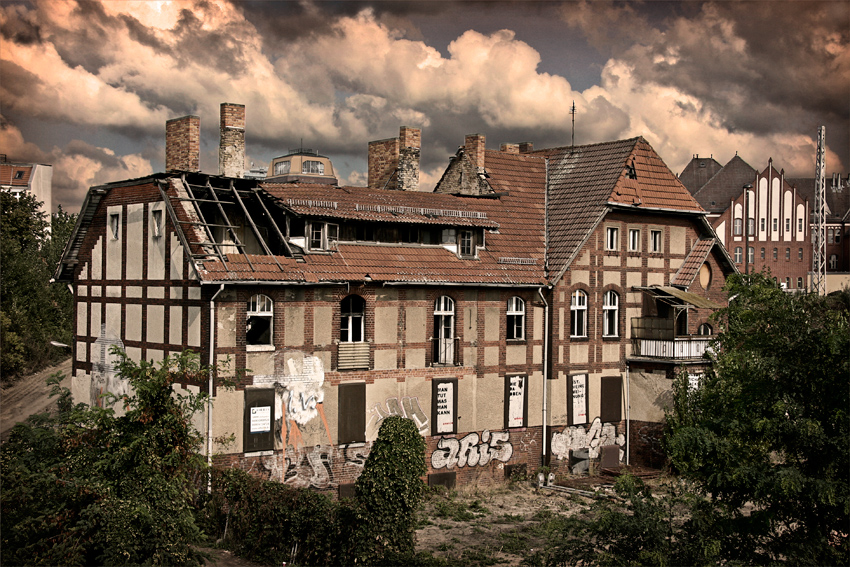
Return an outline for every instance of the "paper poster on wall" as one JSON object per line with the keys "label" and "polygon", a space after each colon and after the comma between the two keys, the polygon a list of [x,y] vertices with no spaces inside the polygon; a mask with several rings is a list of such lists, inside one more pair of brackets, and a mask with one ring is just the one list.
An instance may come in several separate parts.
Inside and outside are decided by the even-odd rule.
{"label": "paper poster on wall", "polygon": [[436,414],[437,418],[436,423],[436,432],[437,434],[454,432],[454,424],[455,420],[454,411],[454,388],[455,384],[452,382],[442,382],[436,385]]}
{"label": "paper poster on wall", "polygon": [[272,422],[271,415],[271,406],[250,407],[250,433],[265,433],[270,431]]}
{"label": "paper poster on wall", "polygon": [[508,396],[509,400],[508,419],[508,427],[524,427],[525,387],[525,376],[520,375],[518,376],[510,376],[509,381]]}
{"label": "paper poster on wall", "polygon": [[573,418],[572,423],[574,425],[587,424],[587,374],[572,375],[572,414]]}

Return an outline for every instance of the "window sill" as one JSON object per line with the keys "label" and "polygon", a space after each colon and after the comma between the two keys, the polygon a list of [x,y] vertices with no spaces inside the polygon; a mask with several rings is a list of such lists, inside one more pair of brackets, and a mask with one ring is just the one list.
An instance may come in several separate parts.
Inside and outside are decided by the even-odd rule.
{"label": "window sill", "polygon": [[246,352],[272,352],[276,350],[275,345],[246,345]]}
{"label": "window sill", "polygon": [[621,337],[617,335],[603,335],[602,337],[603,341],[610,342],[612,342],[619,341]]}
{"label": "window sill", "polygon": [[275,452],[272,450],[264,450],[266,451],[261,451],[249,452],[243,453],[243,457],[253,457],[272,456]]}
{"label": "window sill", "polygon": [[570,336],[570,342],[588,342],[589,338],[588,336]]}

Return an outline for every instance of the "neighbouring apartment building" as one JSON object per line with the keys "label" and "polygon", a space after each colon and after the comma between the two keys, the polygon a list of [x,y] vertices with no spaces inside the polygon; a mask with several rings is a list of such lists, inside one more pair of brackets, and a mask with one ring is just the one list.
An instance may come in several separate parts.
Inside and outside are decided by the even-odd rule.
{"label": "neighbouring apartment building", "polygon": [[43,203],[41,209],[49,219],[52,212],[52,187],[53,165],[39,164],[8,161],[5,154],[0,154],[0,190],[8,191],[17,196],[23,193],[30,193],[39,201]]}
{"label": "neighbouring apartment building", "polygon": [[[740,271],[752,273],[767,269],[784,288],[791,291],[805,291],[810,285],[809,275],[812,270],[815,188],[815,178],[787,178],[783,170],[777,170],[771,158],[763,171],[757,171],[736,155],[724,167],[713,159],[695,156],[678,177],[708,213],[708,217],[718,236]],[[850,273],[850,246],[847,242],[850,217],[850,178],[843,180],[836,174],[826,181],[826,267],[828,274]]]}
{"label": "neighbouring apartment building", "polygon": [[245,106],[222,104],[221,174],[199,172],[199,119],[192,115],[167,122],[166,172],[91,188],[56,276],[72,284],[76,307],[72,391],[76,400],[99,404],[102,391],[120,392],[128,386],[116,375],[109,348],[117,344],[134,360],[155,360],[188,348],[201,353],[203,360],[248,370],[235,390],[221,387],[217,379],[179,386],[213,393],[210,411],[196,420],[211,460],[218,466],[236,466],[288,484],[350,494],[383,419],[392,414],[413,419],[426,441],[429,484],[495,483],[516,469],[533,472],[542,465],[574,472],[628,461],[660,465],[656,442],[675,371],[685,365],[696,376],[705,365],[703,354],[716,324],[709,315],[724,303],[722,287],[735,266],[715,236],[704,211],[643,138],[535,151],[530,143],[487,149],[484,135],[467,135],[433,192],[418,191],[421,131],[402,126],[399,137],[369,143],[368,187],[339,186],[329,159],[303,147],[273,160],[265,178],[243,177]]}

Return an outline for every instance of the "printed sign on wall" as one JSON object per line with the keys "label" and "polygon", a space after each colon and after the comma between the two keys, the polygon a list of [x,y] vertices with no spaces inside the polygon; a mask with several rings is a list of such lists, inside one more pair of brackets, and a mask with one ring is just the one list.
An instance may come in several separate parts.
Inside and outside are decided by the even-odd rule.
{"label": "printed sign on wall", "polygon": [[454,388],[455,384],[452,382],[441,382],[436,385],[436,414],[437,418],[436,425],[436,434],[449,433],[453,433],[455,429],[454,402]]}
{"label": "printed sign on wall", "polygon": [[262,433],[271,431],[271,406],[250,407],[250,433]]}
{"label": "printed sign on wall", "polygon": [[526,381],[527,377],[523,375],[506,376],[506,427],[511,428],[522,427],[526,427]]}
{"label": "printed sign on wall", "polygon": [[587,374],[580,374],[571,376],[571,390],[572,416],[571,425],[587,424]]}

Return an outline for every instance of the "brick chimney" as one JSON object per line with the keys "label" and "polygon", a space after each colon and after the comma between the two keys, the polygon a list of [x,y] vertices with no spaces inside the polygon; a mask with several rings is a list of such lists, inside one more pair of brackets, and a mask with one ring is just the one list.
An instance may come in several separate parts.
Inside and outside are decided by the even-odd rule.
{"label": "brick chimney", "polygon": [[502,143],[500,147],[500,151],[502,152],[516,154],[520,153],[519,144],[513,143]]}
{"label": "brick chimney", "polygon": [[192,115],[181,117],[166,121],[166,145],[165,166],[166,172],[179,171],[200,171],[200,117]]}
{"label": "brick chimney", "polygon": [[520,143],[519,144],[519,153],[529,153],[533,151],[533,143],[531,142],[522,142]]}
{"label": "brick chimney", "polygon": [[477,168],[479,173],[484,171],[485,163],[485,135],[481,134],[473,134],[465,136],[465,141],[464,148],[472,164]]}
{"label": "brick chimney", "polygon": [[219,175],[242,178],[244,174],[245,166],[245,106],[241,104],[222,103],[220,107],[220,136],[219,159]]}
{"label": "brick chimney", "polygon": [[368,184],[369,188],[406,190],[413,191],[418,190],[420,167],[421,129],[401,126],[399,137],[369,142],[368,152]]}

